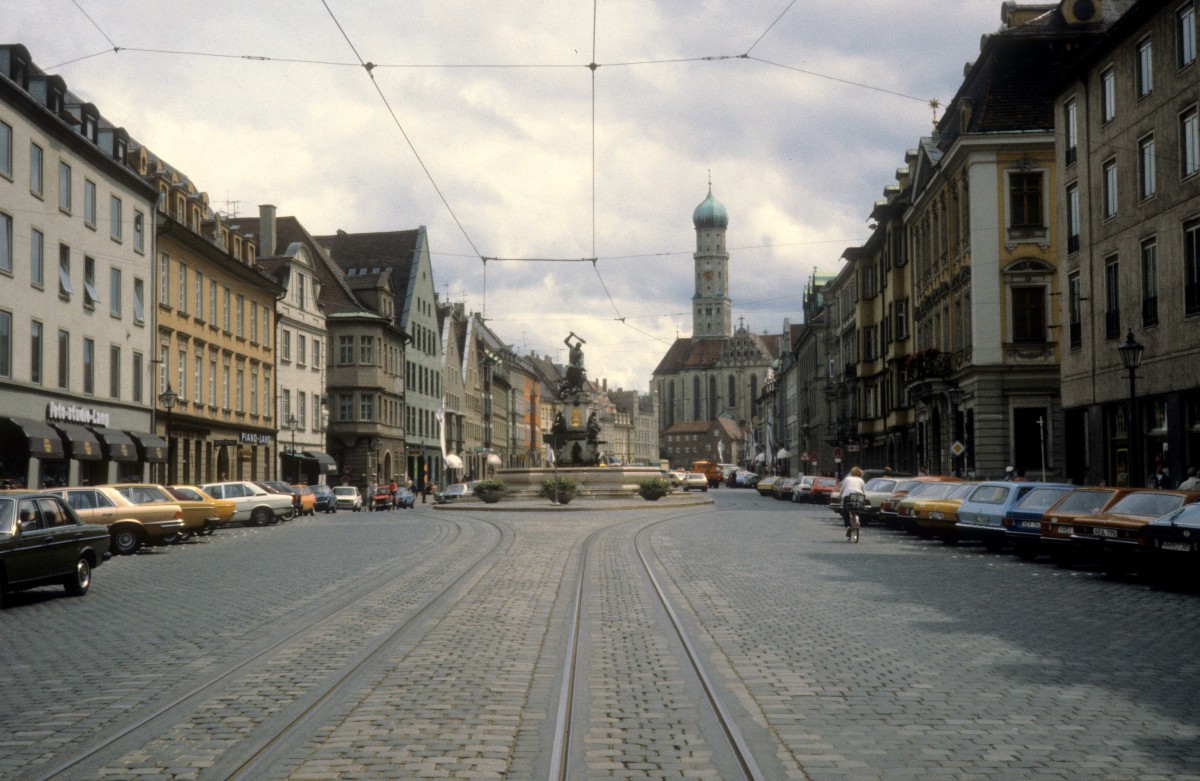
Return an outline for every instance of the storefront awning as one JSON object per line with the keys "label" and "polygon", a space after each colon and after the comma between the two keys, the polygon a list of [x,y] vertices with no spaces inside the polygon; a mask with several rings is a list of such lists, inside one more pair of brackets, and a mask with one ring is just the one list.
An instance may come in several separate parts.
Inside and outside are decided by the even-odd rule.
{"label": "storefront awning", "polygon": [[154,434],[127,430],[125,432],[133,441],[138,452],[139,460],[148,463],[166,463],[168,455],[167,443],[161,438]]}
{"label": "storefront awning", "polygon": [[336,461],[327,453],[315,451],[304,451],[302,455],[306,458],[312,459],[318,462],[320,472],[327,475],[333,475],[338,474],[338,467]]}
{"label": "storefront awning", "polygon": [[104,427],[94,426],[90,428],[99,440],[103,453],[110,461],[123,462],[136,462],[138,458],[135,446],[130,436],[120,431]]}
{"label": "storefront awning", "polygon": [[60,433],[67,449],[67,455],[74,460],[85,461],[94,461],[103,460],[103,456],[98,439],[93,433],[84,427],[65,423],[56,423],[51,426]]}
{"label": "storefront awning", "polygon": [[24,441],[29,456],[44,459],[60,459],[64,457],[63,445],[59,434],[46,423],[29,419],[13,417],[0,417],[0,432],[4,432],[7,438]]}

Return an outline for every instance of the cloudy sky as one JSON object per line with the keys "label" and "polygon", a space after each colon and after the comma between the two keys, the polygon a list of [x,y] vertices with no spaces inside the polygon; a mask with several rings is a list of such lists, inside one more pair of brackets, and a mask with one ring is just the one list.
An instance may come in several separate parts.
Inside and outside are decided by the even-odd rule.
{"label": "cloudy sky", "polygon": [[814,270],[836,272],[843,249],[866,240],[868,212],[918,139],[931,131],[930,98],[949,103],[983,35],[999,29],[1001,0],[626,0],[619,2],[304,0],[123,0],[0,0],[8,40],[26,45],[38,67],[63,75],[71,91],[96,104],[101,113],[192,179],[221,211],[252,216],[263,202],[299,219],[315,234],[428,228],[437,293],[485,314],[496,332],[517,349],[566,359],[562,339],[572,330],[584,339],[589,376],[626,388],[647,389],[651,372],[675,336],[691,334],[693,214],[709,187],[729,212],[730,291],[736,316],[758,332],[778,332],[785,317],[799,323],[802,289]]}

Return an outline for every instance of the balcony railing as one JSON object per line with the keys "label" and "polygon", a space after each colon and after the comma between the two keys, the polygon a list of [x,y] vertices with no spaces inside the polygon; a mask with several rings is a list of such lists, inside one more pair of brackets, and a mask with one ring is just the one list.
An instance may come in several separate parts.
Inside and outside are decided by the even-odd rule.
{"label": "balcony railing", "polygon": [[935,349],[927,349],[908,355],[905,361],[905,369],[907,382],[911,384],[935,378],[945,378],[952,372],[951,355]]}

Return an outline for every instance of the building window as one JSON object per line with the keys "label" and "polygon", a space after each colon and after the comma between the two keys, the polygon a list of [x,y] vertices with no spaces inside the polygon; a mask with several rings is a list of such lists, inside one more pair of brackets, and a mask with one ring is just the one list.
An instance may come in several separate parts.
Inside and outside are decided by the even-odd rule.
{"label": "building window", "polygon": [[159,349],[159,389],[166,389],[169,384],[169,346],[166,344],[160,344]]}
{"label": "building window", "polygon": [[361,336],[360,362],[361,365],[371,366],[375,364],[374,355],[374,338],[371,336]]}
{"label": "building window", "polygon": [[[338,394],[338,416],[340,421],[353,421],[353,396],[350,394]],[[408,412],[412,412],[411,407]]]}
{"label": "building window", "polygon": [[258,373],[256,369],[252,367],[250,378],[250,414],[256,416],[259,414],[258,391]]}
{"label": "building window", "polygon": [[91,310],[100,301],[95,283],[95,259],[85,256],[84,259],[84,308]]}
{"label": "building window", "polygon": [[218,405],[217,382],[218,373],[217,372],[217,362],[215,356],[209,358],[208,401],[209,407],[215,409]]}
{"label": "building window", "polygon": [[73,294],[73,288],[71,280],[71,270],[70,247],[64,244],[60,244],[59,283],[59,296],[65,299],[69,299]]}
{"label": "building window", "polygon": [[1141,247],[1142,306],[1142,326],[1156,325],[1159,321],[1157,302],[1157,249],[1156,240],[1152,238],[1142,242]]}
{"label": "building window", "polygon": [[145,217],[143,213],[139,210],[135,210],[133,223],[134,237],[134,248],[139,253],[143,253],[145,248],[145,229],[144,225]]}
{"label": "building window", "polygon": [[212,280],[209,284],[209,316],[208,321],[211,326],[215,328],[218,324],[218,286],[216,281]]}
{"label": "building window", "polygon": [[1115,339],[1120,337],[1120,300],[1119,267],[1117,256],[1113,256],[1105,260],[1105,331],[1106,339]]}
{"label": "building window", "polygon": [[1150,135],[1138,141],[1139,177],[1139,193],[1141,198],[1145,199],[1154,195],[1156,191],[1156,169],[1155,146],[1154,137]]}
{"label": "building window", "polygon": [[203,368],[204,358],[202,349],[197,347],[193,359],[193,402],[198,404],[202,403],[203,395]]}
{"label": "building window", "polygon": [[1183,225],[1184,251],[1185,291],[1185,306],[1186,314],[1190,315],[1200,313],[1200,220],[1193,220]]}
{"label": "building window", "polygon": [[11,378],[12,374],[12,313],[0,309],[0,377]]}
{"label": "building window", "polygon": [[1109,160],[1103,164],[1103,215],[1106,219],[1116,215],[1118,206],[1117,187],[1117,169],[1115,160]]}
{"label": "building window", "polygon": [[306,336],[303,334],[297,334],[297,365],[302,367],[307,365],[307,351]]}
{"label": "building window", "polygon": [[0,212],[0,272],[12,274],[13,270],[13,243],[12,239],[13,221],[10,215]]}
{"label": "building window", "polygon": [[118,242],[123,241],[123,211],[121,199],[115,196],[110,196],[110,232],[111,238]]}
{"label": "building window", "polygon": [[93,339],[89,338],[83,338],[83,390],[86,395],[94,395],[95,344]]}
{"label": "building window", "polygon": [[85,199],[84,208],[84,220],[86,225],[94,228],[96,224],[96,184],[90,180],[85,179],[85,184],[84,195]]}
{"label": "building window", "polygon": [[1010,290],[1012,294],[1013,328],[1013,342],[1045,342],[1045,296],[1044,289],[1040,287],[1015,287]]}
{"label": "building window", "polygon": [[144,360],[143,354],[139,352],[134,352],[132,362],[133,402],[141,402],[143,399],[143,382]]}
{"label": "building window", "polygon": [[69,370],[70,364],[70,354],[69,350],[70,344],[70,339],[69,332],[63,330],[59,330],[57,340],[58,353],[57,357],[58,361],[58,388],[63,389],[68,389],[70,374]]}
{"label": "building window", "polygon": [[259,340],[259,308],[257,302],[252,301],[250,311],[250,340],[252,344],[257,344]]}
{"label": "building window", "polygon": [[230,288],[224,286],[222,300],[223,330],[227,333],[231,333],[231,310],[232,296]]}
{"label": "building window", "polygon": [[360,402],[360,421],[371,422],[375,420],[374,415],[374,396],[371,394],[362,394]]}
{"label": "building window", "polygon": [[160,253],[159,268],[159,304],[165,306],[170,306],[170,259],[168,253]]}
{"label": "building window", "polygon": [[43,349],[44,329],[43,323],[36,320],[31,322],[31,341],[30,382],[38,385],[42,384]]}
{"label": "building window", "polygon": [[1152,43],[1149,38],[1137,45],[1136,52],[1136,82],[1137,94],[1139,98],[1149,95],[1153,89],[1153,56]]}
{"label": "building window", "polygon": [[236,313],[235,333],[238,338],[245,338],[245,295],[239,294],[236,300]]}
{"label": "building window", "polygon": [[319,369],[321,365],[321,340],[316,338],[312,339],[312,364],[314,369]]}
{"label": "building window", "polygon": [[175,387],[177,391],[179,400],[182,401],[186,399],[187,389],[187,352],[183,349],[178,350],[177,377],[177,382]]}
{"label": "building window", "polygon": [[245,397],[244,393],[245,371],[240,365],[236,371],[236,411],[241,412],[245,411]]}
{"label": "building window", "polygon": [[12,127],[6,123],[0,121],[0,174],[11,178],[13,173],[13,156],[12,147],[13,134]]}
{"label": "building window", "polygon": [[280,420],[285,426],[291,415],[291,398],[290,389],[282,389],[280,399]]}
{"label": "building window", "polygon": [[41,289],[44,285],[44,235],[40,230],[31,229],[31,252],[30,256],[31,264],[31,283]]}
{"label": "building window", "polygon": [[339,365],[354,365],[354,336],[339,336],[338,340],[339,346],[339,357],[338,361]]}
{"label": "building window", "polygon": [[1196,22],[1194,5],[1190,3],[1177,11],[1177,63],[1180,68],[1186,67],[1196,60]]}
{"label": "building window", "polygon": [[1067,187],[1066,196],[1067,249],[1069,254],[1079,252],[1080,242],[1080,214],[1078,185],[1073,183]]}
{"label": "building window", "polygon": [[121,391],[121,348],[118,346],[110,346],[110,397],[114,399],[119,399]]}
{"label": "building window", "polygon": [[134,277],[133,291],[134,297],[133,303],[134,307],[134,320],[136,324],[140,325],[144,324],[145,320],[144,285],[144,280]]}
{"label": "building window", "polygon": [[284,361],[291,361],[291,334],[289,330],[285,329],[281,329],[280,338],[280,359]]}
{"label": "building window", "polygon": [[1101,74],[1100,81],[1100,99],[1101,117],[1102,123],[1110,123],[1115,117],[1115,75],[1114,70],[1110,67]]}
{"label": "building window", "polygon": [[307,424],[307,394],[302,391],[297,391],[297,418],[299,426],[303,429]]}
{"label": "building window", "polygon": [[222,376],[222,406],[227,412],[230,408],[230,397],[231,387],[230,389],[231,370],[230,366],[227,362],[223,367]]}
{"label": "building window", "polygon": [[30,193],[40,198],[44,195],[44,151],[37,143],[31,143],[30,152]]}
{"label": "building window", "polygon": [[59,207],[62,211],[70,213],[72,206],[72,174],[71,167],[66,163],[60,161],[59,172]]}
{"label": "building window", "polygon": [[122,315],[122,271],[114,267],[110,269],[110,315],[120,318]]}
{"label": "building window", "polygon": [[1042,173],[1010,173],[1011,217],[1011,228],[1039,228],[1044,226],[1042,203]]}
{"label": "building window", "polygon": [[1196,107],[1192,107],[1181,115],[1180,126],[1181,176],[1186,178],[1200,171],[1200,122]]}

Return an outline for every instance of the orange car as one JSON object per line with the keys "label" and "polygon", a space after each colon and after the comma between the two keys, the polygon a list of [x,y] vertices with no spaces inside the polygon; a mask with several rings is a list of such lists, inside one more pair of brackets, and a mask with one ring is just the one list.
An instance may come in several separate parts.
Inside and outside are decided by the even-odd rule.
{"label": "orange car", "polygon": [[957,478],[949,476],[920,476],[902,480],[897,484],[889,497],[881,501],[879,506],[878,517],[891,528],[900,528],[897,511],[898,504],[915,489],[922,484],[936,482],[959,482]]}
{"label": "orange car", "polygon": [[294,496],[298,496],[300,501],[298,512],[299,515],[315,515],[316,496],[307,484],[291,485]]}
{"label": "orange car", "polygon": [[1111,487],[1081,487],[1065,496],[1045,513],[1041,525],[1041,549],[1049,554],[1053,562],[1059,566],[1068,567],[1073,563],[1075,557],[1071,537],[1074,533],[1074,522],[1079,518],[1104,512],[1136,489]]}
{"label": "orange car", "polygon": [[1140,530],[1149,522],[1173,512],[1183,506],[1200,500],[1200,492],[1152,489],[1138,489],[1127,494],[1104,512],[1075,518],[1070,541],[1073,552],[1083,559],[1099,559],[1109,573],[1121,572],[1128,568],[1131,557],[1138,548]]}

